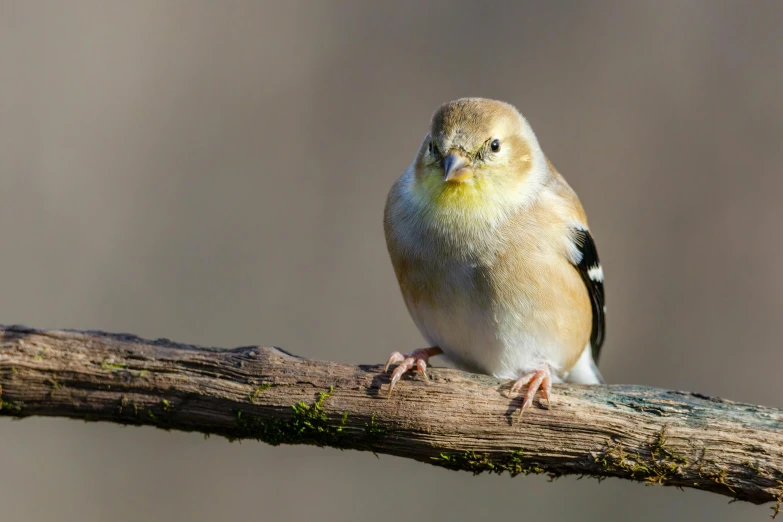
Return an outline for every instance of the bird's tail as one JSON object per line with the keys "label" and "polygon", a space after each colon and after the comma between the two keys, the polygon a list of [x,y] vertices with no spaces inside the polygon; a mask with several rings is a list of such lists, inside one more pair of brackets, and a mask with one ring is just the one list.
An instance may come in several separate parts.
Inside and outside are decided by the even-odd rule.
{"label": "bird's tail", "polygon": [[592,357],[592,350],[589,342],[579,359],[565,378],[565,382],[584,384],[606,384]]}

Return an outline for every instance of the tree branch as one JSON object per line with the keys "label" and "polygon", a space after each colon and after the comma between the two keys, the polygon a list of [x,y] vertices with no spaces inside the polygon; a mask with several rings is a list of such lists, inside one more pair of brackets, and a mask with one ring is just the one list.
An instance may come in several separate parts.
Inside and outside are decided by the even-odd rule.
{"label": "tree branch", "polygon": [[163,340],[149,341],[131,335],[72,331],[43,331],[20,326],[0,327],[0,414],[7,416],[56,416],[215,434],[235,439],[256,439],[272,444],[310,444],[391,454],[449,468],[474,472],[570,474],[620,478],[705,490],[756,503],[780,502],[783,497],[783,410],[732,402],[691,393],[632,386],[595,386],[555,385],[553,410],[534,408],[517,421],[518,398],[508,399],[502,381],[449,369],[432,369],[429,382],[417,375],[402,382],[387,399],[388,377],[379,365],[361,366],[306,360],[272,347],[244,347],[231,350],[190,346]]}

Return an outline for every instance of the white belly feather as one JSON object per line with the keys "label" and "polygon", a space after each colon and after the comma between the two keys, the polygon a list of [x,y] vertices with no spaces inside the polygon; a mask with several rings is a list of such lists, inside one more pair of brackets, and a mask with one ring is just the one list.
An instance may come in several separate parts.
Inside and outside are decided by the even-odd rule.
{"label": "white belly feather", "polygon": [[413,319],[427,342],[442,349],[446,358],[459,369],[487,374],[503,379],[515,379],[539,367],[545,362],[553,369],[553,377],[558,383],[564,363],[562,359],[563,349],[538,325],[534,324],[529,316],[521,315],[513,310],[530,310],[530,305],[518,302],[496,302],[487,306],[487,296],[478,294],[479,290],[472,285],[468,273],[471,269],[455,267],[440,273],[444,279],[439,286],[442,290],[433,297],[434,305],[423,301],[415,302],[405,297]]}

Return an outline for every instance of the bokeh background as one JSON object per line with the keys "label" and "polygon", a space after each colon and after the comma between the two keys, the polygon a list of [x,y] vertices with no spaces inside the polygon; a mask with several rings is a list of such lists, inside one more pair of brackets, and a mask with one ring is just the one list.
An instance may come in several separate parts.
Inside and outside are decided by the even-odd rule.
{"label": "bokeh background", "polygon": [[[419,348],[423,343],[404,307],[385,250],[381,220],[387,190],[413,157],[434,108],[445,101],[470,94],[514,102],[530,120],[550,158],[576,189],[588,212],[607,275],[608,335],[600,368],[609,381],[691,390],[783,408],[781,348],[783,176],[779,167],[783,132],[783,3],[777,1],[439,2],[136,0],[132,2],[0,0],[0,323],[129,332],[207,345],[274,344],[311,358],[370,363],[383,361],[391,350]],[[57,419],[0,420],[2,447],[1,519],[10,522],[64,521],[363,520],[438,520],[729,521],[764,520],[768,510],[704,493],[608,481],[470,476],[387,456],[305,447],[268,447],[260,443],[231,444],[219,438]]]}

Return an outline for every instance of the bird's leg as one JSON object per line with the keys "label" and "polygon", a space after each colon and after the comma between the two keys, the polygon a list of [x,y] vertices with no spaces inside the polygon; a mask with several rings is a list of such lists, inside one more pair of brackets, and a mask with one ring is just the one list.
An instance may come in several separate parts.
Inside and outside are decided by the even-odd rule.
{"label": "bird's leg", "polygon": [[384,368],[384,372],[388,370],[389,366],[398,362],[401,363],[393,370],[390,382],[389,391],[389,397],[395,385],[405,373],[415,367],[427,378],[426,368],[429,358],[443,353],[439,347],[418,349],[407,355],[404,355],[399,352],[392,353]]}
{"label": "bird's leg", "polygon": [[529,386],[524,396],[520,411],[520,418],[524,411],[532,405],[537,391],[540,389],[543,397],[547,403],[547,410],[551,407],[550,395],[552,383],[551,375],[551,371],[548,365],[544,365],[538,368],[516,380],[511,387],[511,392],[519,392],[525,385]]}

